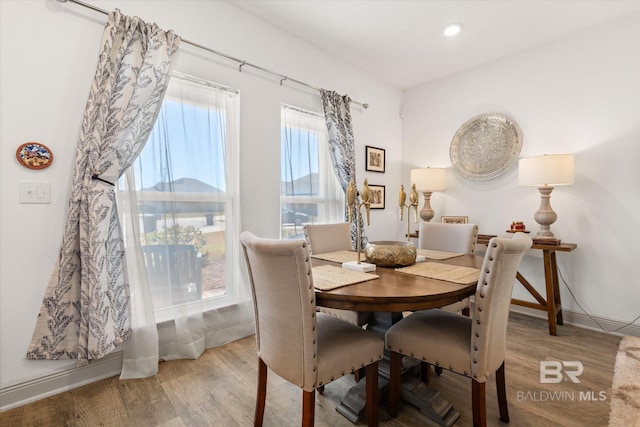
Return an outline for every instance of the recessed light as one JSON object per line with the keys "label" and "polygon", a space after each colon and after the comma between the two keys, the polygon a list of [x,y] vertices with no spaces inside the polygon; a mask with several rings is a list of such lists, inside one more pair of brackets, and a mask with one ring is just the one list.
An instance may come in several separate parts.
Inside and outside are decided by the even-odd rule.
{"label": "recessed light", "polygon": [[444,35],[448,37],[452,37],[460,33],[462,29],[463,25],[460,23],[452,23],[454,24],[449,24],[444,30]]}

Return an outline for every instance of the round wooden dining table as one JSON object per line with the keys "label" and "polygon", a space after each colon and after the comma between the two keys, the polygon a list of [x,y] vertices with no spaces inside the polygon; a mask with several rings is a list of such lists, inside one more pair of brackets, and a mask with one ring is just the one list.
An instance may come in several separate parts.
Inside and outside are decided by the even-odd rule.
{"label": "round wooden dining table", "polygon": [[[377,267],[374,273],[378,278],[329,290],[315,290],[316,306],[356,311],[372,312],[371,319],[367,325],[367,329],[384,337],[386,330],[403,318],[405,312],[444,307],[475,294],[476,283],[465,285],[399,272],[394,268]],[[459,418],[459,413],[435,391],[429,388],[418,380],[411,378],[406,382],[403,376],[402,398],[420,408],[423,414],[441,426],[450,426]],[[349,390],[336,409],[340,413],[354,423],[358,421],[365,410],[364,391],[364,381],[362,380]],[[483,257],[468,254],[442,260],[427,260],[433,262],[467,267],[482,268]],[[379,365],[380,374],[379,385],[382,391],[388,381],[388,367],[383,361]],[[337,263],[312,257],[312,266],[332,265],[341,266]]]}
{"label": "round wooden dining table", "polygon": [[[393,268],[377,267],[374,273],[379,278],[326,291],[316,290],[316,305],[325,307],[357,311],[386,312],[397,312],[412,311],[442,307],[456,302],[470,296],[475,293],[476,284],[465,285],[402,273]],[[478,268],[482,267],[483,257],[468,254],[442,260],[427,260],[431,262]],[[312,266],[329,265],[339,266],[341,264],[324,260],[312,258]]]}

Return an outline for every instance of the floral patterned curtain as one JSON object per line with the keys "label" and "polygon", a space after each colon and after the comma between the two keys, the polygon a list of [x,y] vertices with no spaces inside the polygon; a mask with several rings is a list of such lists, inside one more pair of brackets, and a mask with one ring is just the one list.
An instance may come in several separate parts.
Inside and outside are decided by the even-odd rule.
{"label": "floral patterned curtain", "polygon": [[167,87],[174,56],[181,40],[171,31],[166,32],[135,17],[128,17],[115,10],[109,14],[102,40],[97,68],[84,115],[76,154],[75,169],[63,241],[55,267],[48,284],[27,355],[28,359],[77,359],[79,366],[107,355],[131,335],[129,290],[123,242],[115,201],[115,183],[137,157],[144,146],[154,123]]}
{"label": "floral patterned curtain", "polygon": [[[356,187],[360,188],[362,184],[357,182],[356,177],[355,146],[350,110],[351,101],[348,95],[342,96],[335,92],[322,89],[321,94],[324,114],[328,131],[331,157],[336,175],[345,193],[351,181],[355,183]],[[367,243],[362,216],[358,216],[361,232],[361,248],[365,247]],[[357,239],[356,215],[354,215],[351,224],[351,233],[354,246]],[[345,221],[349,217],[345,206]],[[360,203],[360,198],[356,197],[356,203]]]}

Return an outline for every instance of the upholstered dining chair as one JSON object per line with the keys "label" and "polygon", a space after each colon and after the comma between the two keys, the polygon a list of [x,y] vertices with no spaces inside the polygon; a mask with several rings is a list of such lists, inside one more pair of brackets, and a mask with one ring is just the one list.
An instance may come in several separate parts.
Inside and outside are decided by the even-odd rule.
{"label": "upholstered dining chair", "polygon": [[[477,224],[456,224],[440,223],[422,222],[420,225],[418,239],[418,248],[467,254],[473,254],[474,252],[478,234],[478,228]],[[469,314],[470,303],[470,299],[466,298],[458,302],[444,307],[446,310],[465,314]]]}
{"label": "upholstered dining chair", "polygon": [[386,348],[390,353],[389,413],[393,416],[397,415],[399,402],[401,361],[403,355],[441,367],[470,378],[472,382],[473,427],[486,425],[485,385],[488,376],[495,373],[500,416],[503,422],[509,422],[505,382],[505,361],[507,324],[512,291],[518,268],[524,254],[532,245],[532,240],[523,233],[517,233],[511,238],[492,238],[485,254],[475,294],[476,301],[471,317],[439,309],[426,310],[413,313],[392,326],[385,334]]}
{"label": "upholstered dining chair", "polygon": [[366,418],[369,426],[378,426],[378,361],[383,357],[384,347],[383,339],[368,331],[330,315],[316,311],[315,295],[311,263],[306,240],[281,240],[263,239],[245,231],[240,235],[250,281],[254,308],[258,362],[258,377],[257,398],[254,425],[261,426],[264,418],[267,386],[267,369],[302,389],[303,393],[302,426],[313,426],[315,415],[315,390],[348,373],[364,367],[366,371]]}
{"label": "upholstered dining chair", "polygon": [[[351,238],[350,223],[345,222],[343,223],[321,224],[307,224],[303,228],[305,238],[309,246],[309,250],[311,254],[319,254],[328,253],[341,250],[352,250],[353,246]],[[319,307],[319,311],[330,314],[337,317],[359,326],[364,326],[371,320],[372,312],[365,312]]]}

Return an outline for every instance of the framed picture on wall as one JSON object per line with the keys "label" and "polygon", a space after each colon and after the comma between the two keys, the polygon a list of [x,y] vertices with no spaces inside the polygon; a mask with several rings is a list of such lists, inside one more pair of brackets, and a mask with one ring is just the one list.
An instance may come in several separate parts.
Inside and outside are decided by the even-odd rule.
{"label": "framed picture on wall", "polygon": [[468,217],[466,216],[441,216],[441,222],[443,223],[456,224],[467,224],[468,222]]}
{"label": "framed picture on wall", "polygon": [[385,185],[368,185],[371,192],[371,200],[370,209],[385,209]]}
{"label": "framed picture on wall", "polygon": [[370,146],[366,146],[366,171],[380,172],[383,173],[385,172],[385,150],[383,149]]}

